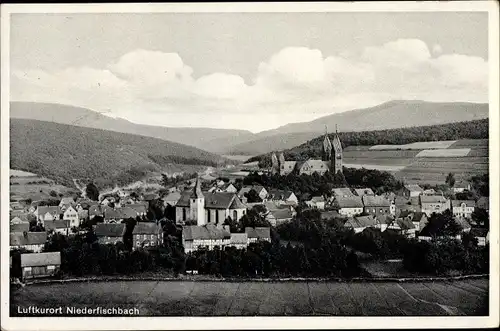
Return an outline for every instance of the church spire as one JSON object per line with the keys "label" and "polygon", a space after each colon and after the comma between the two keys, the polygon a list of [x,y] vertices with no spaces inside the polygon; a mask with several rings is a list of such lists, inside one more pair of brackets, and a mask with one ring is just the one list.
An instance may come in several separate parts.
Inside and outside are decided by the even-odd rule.
{"label": "church spire", "polygon": [[201,189],[201,185],[199,177],[197,177],[196,183],[194,188],[193,189],[193,193],[191,194],[191,198],[203,198],[204,196]]}

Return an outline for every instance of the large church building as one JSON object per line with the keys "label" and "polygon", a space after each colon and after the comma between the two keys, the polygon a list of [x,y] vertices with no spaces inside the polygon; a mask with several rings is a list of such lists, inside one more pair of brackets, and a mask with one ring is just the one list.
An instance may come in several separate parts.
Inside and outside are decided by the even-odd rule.
{"label": "large church building", "polygon": [[278,157],[274,152],[271,157],[271,174],[287,175],[295,171],[300,175],[303,174],[311,175],[315,172],[322,175],[327,171],[333,173],[342,172],[343,163],[342,162],[343,157],[342,150],[342,146],[337,131],[336,131],[332,142],[329,137],[326,131],[323,141],[322,148],[322,159],[309,159],[305,161],[285,160],[283,153],[279,153]]}
{"label": "large church building", "polygon": [[180,198],[176,204],[176,224],[183,224],[187,221],[195,221],[197,226],[201,226],[207,224],[211,224],[221,226],[228,217],[236,221],[246,214],[246,207],[241,201],[235,193],[221,192],[202,192],[199,178],[193,190],[189,190],[182,193]]}

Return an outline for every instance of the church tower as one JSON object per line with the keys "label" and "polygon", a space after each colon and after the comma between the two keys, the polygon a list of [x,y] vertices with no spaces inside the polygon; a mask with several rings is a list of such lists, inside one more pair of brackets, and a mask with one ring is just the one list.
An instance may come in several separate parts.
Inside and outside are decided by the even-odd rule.
{"label": "church tower", "polygon": [[198,226],[205,225],[205,199],[201,189],[201,184],[199,178],[197,178],[195,187],[193,188],[193,192],[190,197],[190,220],[196,220]]}
{"label": "church tower", "polygon": [[328,136],[327,126],[325,124],[325,134],[323,142],[322,151],[322,159],[323,161],[327,161],[331,160],[332,148],[333,150],[332,144]]}
{"label": "church tower", "polygon": [[278,158],[279,170],[278,170],[280,175],[283,175],[285,160],[285,158],[283,152],[281,152]]}
{"label": "church tower", "polygon": [[334,175],[338,172],[342,173],[343,169],[343,158],[342,145],[338,134],[337,127],[336,128],[336,129],[332,144],[333,151],[331,155],[331,171]]}
{"label": "church tower", "polygon": [[279,174],[280,170],[280,165],[277,157],[275,153],[273,152],[271,156],[271,173],[274,174]]}

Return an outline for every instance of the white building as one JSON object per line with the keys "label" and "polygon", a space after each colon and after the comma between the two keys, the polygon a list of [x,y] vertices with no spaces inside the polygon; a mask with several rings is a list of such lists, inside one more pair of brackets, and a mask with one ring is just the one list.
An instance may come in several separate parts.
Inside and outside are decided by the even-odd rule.
{"label": "white building", "polygon": [[470,219],[471,215],[474,211],[475,207],[476,204],[474,200],[451,200],[451,204],[453,215],[458,218],[465,218]]}
{"label": "white building", "polygon": [[350,217],[361,214],[363,211],[363,205],[362,198],[358,196],[348,196],[350,197],[342,196],[336,196],[334,200],[334,206],[337,210],[339,214],[345,216]]}

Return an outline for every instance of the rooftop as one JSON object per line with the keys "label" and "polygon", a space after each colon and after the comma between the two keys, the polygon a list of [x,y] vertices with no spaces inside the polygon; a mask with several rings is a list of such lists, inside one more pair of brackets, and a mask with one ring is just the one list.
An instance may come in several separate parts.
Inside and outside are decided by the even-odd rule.
{"label": "rooftop", "polygon": [[202,226],[183,226],[182,234],[183,240],[212,240],[229,239],[232,235],[227,231],[210,224]]}
{"label": "rooftop", "polygon": [[21,267],[34,267],[38,266],[57,265],[61,265],[61,256],[60,252],[46,252],[42,253],[29,253],[21,254]]}
{"label": "rooftop", "polygon": [[97,223],[94,230],[96,236],[101,237],[122,237],[124,234],[126,228],[126,224],[116,223]]}

